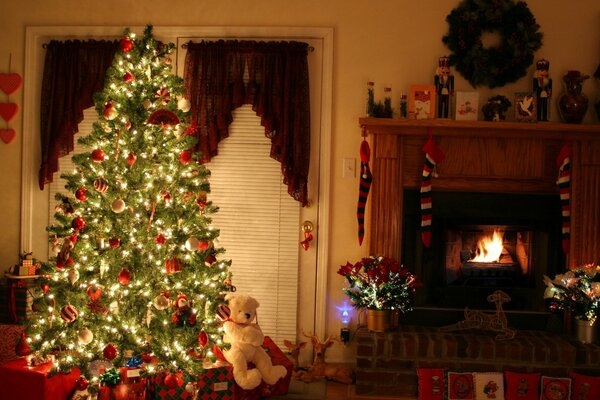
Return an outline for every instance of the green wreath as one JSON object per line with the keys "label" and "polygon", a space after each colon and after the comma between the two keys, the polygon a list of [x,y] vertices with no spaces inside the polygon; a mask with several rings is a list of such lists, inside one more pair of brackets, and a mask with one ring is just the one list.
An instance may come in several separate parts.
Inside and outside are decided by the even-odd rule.
{"label": "green wreath", "polygon": [[[446,18],[449,25],[449,33],[441,39],[453,53],[449,56],[450,62],[461,75],[475,87],[483,85],[493,88],[503,86],[508,83],[514,82],[526,75],[527,69],[533,62],[534,52],[542,46],[542,33],[538,31],[540,27],[524,1],[508,0],[463,0]],[[498,47],[485,48],[482,43],[481,36],[483,32],[496,32],[501,36],[502,42]]]}

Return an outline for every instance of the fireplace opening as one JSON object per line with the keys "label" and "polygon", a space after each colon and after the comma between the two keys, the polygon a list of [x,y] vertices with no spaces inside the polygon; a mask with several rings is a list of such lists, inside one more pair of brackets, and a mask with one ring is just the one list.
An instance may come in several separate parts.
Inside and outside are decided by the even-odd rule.
{"label": "fireplace opening", "polygon": [[403,200],[402,263],[413,271],[424,284],[417,291],[415,301],[415,312],[409,313],[404,317],[409,323],[440,326],[461,321],[464,309],[495,310],[495,305],[486,301],[487,296],[497,290],[502,290],[511,297],[511,301],[502,305],[510,321],[515,328],[546,330],[550,316],[545,308],[543,275],[553,276],[565,271],[565,259],[561,249],[561,210],[558,196],[554,194],[542,195],[504,193],[450,192],[432,191],[432,224],[430,249],[423,246],[420,235],[420,190],[405,190]]}

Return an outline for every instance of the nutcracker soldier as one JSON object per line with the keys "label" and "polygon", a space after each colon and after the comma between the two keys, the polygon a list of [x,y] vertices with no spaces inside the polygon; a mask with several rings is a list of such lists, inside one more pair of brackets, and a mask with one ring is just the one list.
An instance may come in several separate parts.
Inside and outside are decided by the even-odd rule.
{"label": "nutcracker soldier", "polygon": [[533,86],[537,102],[537,121],[548,121],[548,107],[552,92],[552,79],[549,78],[549,60],[541,59],[536,62],[536,70],[534,74]]}
{"label": "nutcracker soldier", "polygon": [[439,57],[438,66],[434,82],[438,99],[437,112],[436,118],[449,118],[449,113],[450,103],[451,97],[454,93],[454,76],[450,74],[449,59],[447,56]]}

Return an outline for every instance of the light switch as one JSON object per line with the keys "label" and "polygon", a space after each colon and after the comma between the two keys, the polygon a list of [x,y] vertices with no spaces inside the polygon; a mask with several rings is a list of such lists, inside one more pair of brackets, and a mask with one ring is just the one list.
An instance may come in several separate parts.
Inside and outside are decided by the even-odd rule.
{"label": "light switch", "polygon": [[356,175],[356,159],[354,158],[344,158],[343,161],[343,177],[346,178],[354,178]]}

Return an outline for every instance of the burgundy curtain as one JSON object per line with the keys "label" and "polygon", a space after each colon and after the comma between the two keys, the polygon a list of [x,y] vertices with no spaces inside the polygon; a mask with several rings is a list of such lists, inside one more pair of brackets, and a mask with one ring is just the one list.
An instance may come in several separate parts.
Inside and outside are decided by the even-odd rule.
{"label": "burgundy curtain", "polygon": [[192,124],[196,125],[199,140],[196,150],[202,153],[202,159],[205,163],[218,154],[218,143],[228,136],[228,128],[232,120],[232,111],[243,104],[251,104],[265,128],[265,134],[271,141],[271,157],[281,162],[282,173],[290,195],[304,206],[307,205],[307,183],[310,153],[310,116],[307,55],[309,46],[305,43],[291,42],[221,41],[188,44],[185,66],[186,97],[191,101]]}
{"label": "burgundy curtain", "polygon": [[39,174],[39,186],[42,191],[45,184],[53,181],[53,175],[58,169],[58,159],[72,151],[74,147],[74,141],[73,137],[78,131],[78,125],[83,119],[83,110],[94,105],[93,94],[103,89],[106,71],[111,65],[119,42],[89,40],[85,41],[76,40],[63,42],[53,40],[47,45],[42,86],[40,111],[41,115],[40,122],[42,159]]}

